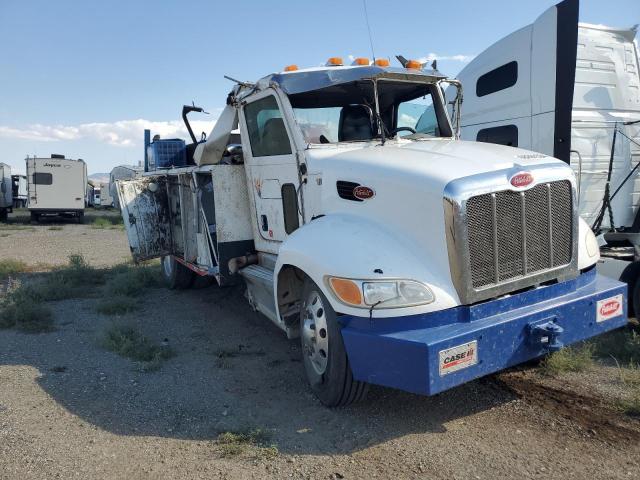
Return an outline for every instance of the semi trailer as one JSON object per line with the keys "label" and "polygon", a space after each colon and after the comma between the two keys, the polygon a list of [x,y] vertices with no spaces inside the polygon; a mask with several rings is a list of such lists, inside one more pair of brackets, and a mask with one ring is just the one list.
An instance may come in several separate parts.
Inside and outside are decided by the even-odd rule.
{"label": "semi trailer", "polygon": [[49,158],[26,157],[26,167],[28,186],[28,207],[32,221],[39,221],[40,217],[55,215],[74,218],[81,220],[84,215],[85,201],[88,178],[86,163],[81,159],[76,160],[64,158],[64,155],[54,154]]}
{"label": "semi trailer", "polygon": [[[578,23],[579,0],[566,0],[544,11],[534,22],[502,38],[475,57],[456,77],[466,86],[461,114],[463,139],[520,147],[551,155],[568,163],[576,175],[579,213],[599,237],[601,257],[598,267],[601,273],[629,283],[630,314],[640,313],[640,210],[638,203],[640,196],[640,65],[636,39],[637,27],[620,28]],[[447,96],[455,96],[455,90],[450,90]]]}
{"label": "semi trailer", "polygon": [[391,67],[388,60],[358,58],[349,66],[335,56],[323,67],[300,69],[294,64],[254,82],[236,82],[226,100],[226,106],[206,141],[191,134],[184,167],[147,171],[135,179],[117,181],[119,200],[133,258],[138,261],[161,257],[162,274],[169,288],[189,288],[196,276],[212,276],[220,286],[244,284],[247,302],[291,338],[300,338],[305,375],[316,396],[327,406],[345,405],[364,397],[369,383],[430,395],[541,356],[626,324],[626,285],[596,273],[599,252],[595,234],[578,214],[577,183],[571,166],[551,156],[511,147],[459,140],[459,115],[448,116],[442,89],[449,83],[456,88],[455,111],[459,113],[463,86],[416,61],[403,59],[400,67]]}
{"label": "semi trailer", "polygon": [[12,183],[11,168],[8,164],[0,163],[0,221],[6,221],[8,217],[8,213],[12,212],[13,204],[13,194]]}

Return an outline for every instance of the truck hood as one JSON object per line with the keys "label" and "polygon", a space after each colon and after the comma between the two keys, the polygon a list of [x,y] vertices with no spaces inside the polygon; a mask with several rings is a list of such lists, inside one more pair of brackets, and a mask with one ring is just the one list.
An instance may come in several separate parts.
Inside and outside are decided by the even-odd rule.
{"label": "truck hood", "polygon": [[369,144],[363,148],[361,144],[354,146],[335,146],[327,148],[313,148],[307,151],[310,170],[317,171],[324,177],[330,177],[359,183],[363,180],[383,179],[388,180],[392,177],[410,177],[420,181],[425,187],[442,191],[449,182],[455,179],[501,170],[524,170],[534,166],[566,164],[554,158],[541,154],[521,149],[486,143],[449,140],[406,141],[407,140],[389,141],[382,147],[378,142]]}

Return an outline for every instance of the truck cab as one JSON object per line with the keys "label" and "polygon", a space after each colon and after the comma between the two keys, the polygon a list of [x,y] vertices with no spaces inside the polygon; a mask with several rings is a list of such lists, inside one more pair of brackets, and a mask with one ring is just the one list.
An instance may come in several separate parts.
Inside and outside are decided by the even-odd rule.
{"label": "truck cab", "polygon": [[[208,138],[187,147],[193,166],[146,172],[138,179],[118,182],[117,190],[133,256],[137,261],[162,256],[163,274],[171,288],[188,288],[195,275],[214,277],[221,286],[244,282],[249,303],[285,332],[289,338],[300,338],[306,375],[314,392],[326,406],[345,405],[363,397],[369,382],[423,394],[434,394],[476,378],[514,365],[626,324],[625,284],[597,276],[594,266],[599,256],[596,238],[576,213],[576,180],[568,164],[548,156],[516,148],[458,140],[459,118],[449,119],[443,93],[447,78],[417,62],[402,60],[401,68],[391,67],[387,61],[358,59],[351,66],[334,57],[324,67],[303,69],[292,66],[252,83],[238,82],[228,96],[225,108]],[[452,102],[458,113],[462,99],[462,85],[452,82],[458,91]]]}

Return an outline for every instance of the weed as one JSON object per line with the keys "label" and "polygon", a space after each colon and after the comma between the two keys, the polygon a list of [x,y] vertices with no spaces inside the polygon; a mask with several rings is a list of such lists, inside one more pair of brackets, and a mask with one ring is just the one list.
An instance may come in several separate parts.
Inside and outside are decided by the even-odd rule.
{"label": "weed", "polygon": [[13,260],[9,259],[7,260],[0,260],[0,281],[5,279],[10,276],[26,271],[27,266],[24,262],[17,260]]}
{"label": "weed", "polygon": [[636,387],[631,393],[631,395],[619,402],[619,407],[622,411],[628,415],[633,416],[640,416],[640,388]]}
{"label": "weed", "polygon": [[623,328],[601,335],[594,340],[595,354],[600,357],[607,358],[613,358],[622,364],[640,364],[640,334],[632,328]]}
{"label": "weed", "polygon": [[586,370],[593,365],[593,360],[594,346],[591,344],[585,344],[578,346],[566,347],[546,357],[541,364],[542,372],[547,375],[556,375],[569,372],[581,372]]}
{"label": "weed", "polygon": [[48,332],[54,330],[51,310],[47,307],[41,304],[38,299],[33,297],[30,291],[21,286],[17,286],[8,292],[4,297],[0,303],[0,329],[7,328],[15,328],[26,333],[35,333]]}
{"label": "weed", "polygon": [[247,430],[222,432],[217,439],[217,443],[220,447],[223,456],[235,456],[243,453],[251,446],[261,447],[261,452],[267,449],[266,456],[274,456],[278,454],[277,447],[268,444],[271,437],[270,433],[262,429],[249,429]]}
{"label": "weed", "polygon": [[127,296],[132,297],[140,295],[147,288],[155,287],[159,286],[159,267],[155,265],[153,266],[132,266],[125,265],[114,268],[115,275],[108,282],[107,290],[110,295],[119,296]]}
{"label": "weed", "polygon": [[148,367],[158,367],[161,362],[173,356],[172,350],[167,346],[161,346],[153,344],[150,340],[133,327],[122,324],[113,324],[104,332],[102,340],[102,346],[107,349],[124,357],[137,361],[146,362]]}
{"label": "weed", "polygon": [[106,315],[123,315],[134,311],[138,309],[138,302],[129,297],[118,295],[117,296],[106,298],[98,302],[96,309],[98,312]]}
{"label": "weed", "polygon": [[33,296],[40,301],[53,301],[86,296],[91,292],[93,287],[104,283],[104,272],[89,266],[81,255],[70,255],[68,266],[54,269],[41,280],[32,284],[25,288],[31,290]]}

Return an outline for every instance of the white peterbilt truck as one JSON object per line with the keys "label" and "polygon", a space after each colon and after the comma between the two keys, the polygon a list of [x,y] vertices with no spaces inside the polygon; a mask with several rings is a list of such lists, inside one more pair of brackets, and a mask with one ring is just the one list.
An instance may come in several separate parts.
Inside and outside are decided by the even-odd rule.
{"label": "white peterbilt truck", "polygon": [[[188,288],[196,275],[213,277],[222,286],[245,281],[248,302],[292,338],[300,337],[306,375],[313,391],[326,406],[342,406],[363,398],[368,383],[429,395],[523,362],[626,324],[626,284],[598,275],[594,267],[599,257],[597,240],[577,214],[576,183],[572,169],[562,161],[523,149],[458,140],[459,117],[452,123],[446,111],[442,84],[449,81],[437,71],[403,59],[401,68],[390,67],[387,61],[358,59],[348,67],[334,57],[323,68],[300,69],[292,65],[255,83],[237,82],[227,99],[227,105],[207,140],[198,141],[187,124],[193,143],[186,147],[187,167],[144,172],[138,179],[117,182],[118,195],[134,260],[162,257],[162,273],[171,288]],[[453,82],[458,89],[455,112],[460,112],[462,85]]]}

